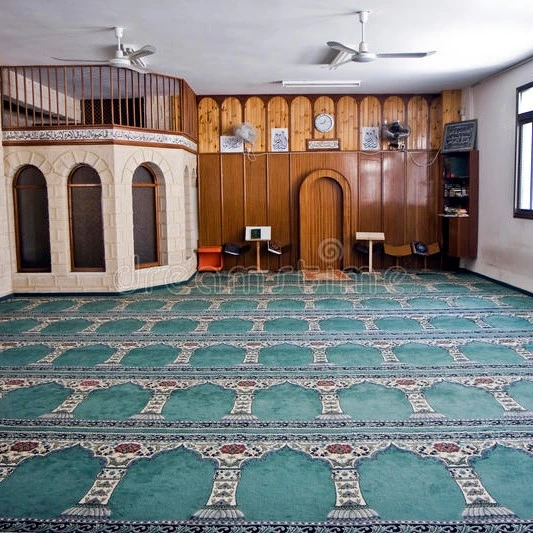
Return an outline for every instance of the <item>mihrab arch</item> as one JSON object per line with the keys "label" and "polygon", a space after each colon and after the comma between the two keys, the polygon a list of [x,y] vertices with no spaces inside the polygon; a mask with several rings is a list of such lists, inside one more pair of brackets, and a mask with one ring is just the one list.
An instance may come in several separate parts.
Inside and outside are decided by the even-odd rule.
{"label": "mihrab arch", "polygon": [[300,188],[299,200],[300,214],[300,263],[303,268],[317,268],[322,270],[341,269],[345,267],[350,258],[351,228],[351,189],[348,180],[337,171],[329,169],[320,169],[312,172],[305,177]]}

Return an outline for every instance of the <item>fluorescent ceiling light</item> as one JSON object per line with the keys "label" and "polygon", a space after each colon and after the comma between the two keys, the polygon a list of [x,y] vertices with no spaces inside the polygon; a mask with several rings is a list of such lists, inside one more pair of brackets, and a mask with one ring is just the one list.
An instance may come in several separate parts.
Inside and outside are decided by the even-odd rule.
{"label": "fluorescent ceiling light", "polygon": [[284,80],[281,82],[284,87],[313,87],[332,88],[355,87],[360,87],[361,83],[359,80],[302,80],[298,81],[290,80]]}

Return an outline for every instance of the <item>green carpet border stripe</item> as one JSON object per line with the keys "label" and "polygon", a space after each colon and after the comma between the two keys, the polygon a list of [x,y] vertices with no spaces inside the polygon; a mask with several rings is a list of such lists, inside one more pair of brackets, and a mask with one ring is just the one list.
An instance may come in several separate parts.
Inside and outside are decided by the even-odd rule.
{"label": "green carpet border stripe", "polygon": [[137,522],[94,520],[71,520],[67,519],[57,520],[0,519],[0,531],[16,531],[20,533],[78,533],[82,531],[86,533],[249,533],[531,533],[533,529],[533,520],[503,520],[499,519],[487,520],[471,520],[464,522],[387,521],[383,520],[348,522],[332,522],[316,523],[294,522],[290,523],[230,521],[216,522],[189,521],[185,522]]}

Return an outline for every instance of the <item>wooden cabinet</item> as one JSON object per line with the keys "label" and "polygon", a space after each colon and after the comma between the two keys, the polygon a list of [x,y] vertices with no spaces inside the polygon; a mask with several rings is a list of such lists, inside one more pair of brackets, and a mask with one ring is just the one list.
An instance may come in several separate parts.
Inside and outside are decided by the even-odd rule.
{"label": "wooden cabinet", "polygon": [[479,158],[479,154],[477,150],[462,152],[450,152],[442,155],[441,164],[440,211],[439,215],[442,220],[442,231],[443,251],[451,257],[475,258],[477,253],[478,215]]}

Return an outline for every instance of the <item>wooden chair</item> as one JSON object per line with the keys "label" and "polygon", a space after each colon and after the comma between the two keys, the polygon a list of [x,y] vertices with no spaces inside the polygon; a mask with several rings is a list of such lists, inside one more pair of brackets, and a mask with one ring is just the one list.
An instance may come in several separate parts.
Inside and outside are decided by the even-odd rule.
{"label": "wooden chair", "polygon": [[239,245],[234,243],[225,243],[223,246],[223,253],[229,255],[238,256],[247,252],[250,250],[250,244]]}
{"label": "wooden chair", "polygon": [[411,244],[393,245],[384,243],[384,254],[395,257],[395,266],[398,267],[399,265],[399,258],[409,256],[412,254]]}
{"label": "wooden chair", "polygon": [[422,256],[424,259],[424,266],[423,270],[427,272],[427,257],[433,255],[440,253],[440,246],[438,242],[431,243],[426,245],[426,244],[420,241],[415,241],[411,243],[411,246],[413,254]]}
{"label": "wooden chair", "polygon": [[222,253],[222,246],[204,246],[197,249],[198,264],[197,269],[199,271],[219,271],[223,269],[224,265],[224,261]]}
{"label": "wooden chair", "polygon": [[282,245],[274,241],[270,240],[271,241],[267,241],[267,250],[270,254],[275,255],[277,259],[278,265],[277,272],[281,271],[282,269],[281,263],[283,254],[291,251],[292,247],[291,243]]}

